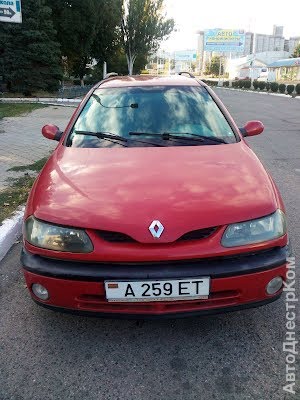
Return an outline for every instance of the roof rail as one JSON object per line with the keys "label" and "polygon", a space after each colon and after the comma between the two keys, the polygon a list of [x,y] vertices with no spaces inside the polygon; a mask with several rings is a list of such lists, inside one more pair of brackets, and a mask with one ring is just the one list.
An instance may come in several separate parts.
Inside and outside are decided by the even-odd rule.
{"label": "roof rail", "polygon": [[179,72],[178,75],[181,75],[186,74],[191,78],[195,79],[196,77],[192,74],[191,73],[186,71],[181,71],[183,72]]}
{"label": "roof rail", "polygon": [[110,72],[112,73],[107,73],[104,78],[105,79],[107,79],[111,77],[115,77],[118,76],[118,73],[114,72]]}

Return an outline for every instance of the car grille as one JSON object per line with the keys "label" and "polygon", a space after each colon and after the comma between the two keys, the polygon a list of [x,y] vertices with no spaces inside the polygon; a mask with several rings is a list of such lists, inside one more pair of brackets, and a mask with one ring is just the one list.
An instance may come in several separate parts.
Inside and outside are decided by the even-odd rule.
{"label": "car grille", "polygon": [[[137,243],[137,241],[131,237],[125,234],[118,232],[106,231],[100,230],[102,231],[97,231],[100,237],[104,240],[108,242],[117,243]],[[175,241],[177,242],[195,240],[200,240],[208,237],[214,233],[217,229],[217,227],[214,227],[210,228],[206,228],[189,232],[185,234]]]}
{"label": "car grille", "polygon": [[131,243],[135,242],[135,240],[129,236],[125,234],[119,232],[105,231],[98,231],[99,236],[104,240],[108,242],[125,243]]}

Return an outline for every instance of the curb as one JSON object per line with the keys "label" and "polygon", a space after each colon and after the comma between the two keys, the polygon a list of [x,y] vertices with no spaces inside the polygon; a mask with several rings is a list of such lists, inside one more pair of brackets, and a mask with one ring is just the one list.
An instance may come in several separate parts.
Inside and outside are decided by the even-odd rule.
{"label": "curb", "polygon": [[22,223],[24,212],[25,207],[20,207],[14,214],[11,218],[4,220],[0,228],[0,261],[3,259],[12,246],[21,235],[22,231]]}
{"label": "curb", "polygon": [[77,107],[82,100],[81,98],[79,99],[54,98],[53,98],[0,98],[0,103],[18,103],[22,104],[26,103],[33,104],[37,104],[35,103],[50,105],[68,107]]}

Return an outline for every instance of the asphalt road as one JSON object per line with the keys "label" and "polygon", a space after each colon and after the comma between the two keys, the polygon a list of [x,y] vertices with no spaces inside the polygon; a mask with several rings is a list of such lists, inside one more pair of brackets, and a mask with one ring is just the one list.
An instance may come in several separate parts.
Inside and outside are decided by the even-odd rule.
{"label": "asphalt road", "polygon": [[[216,316],[176,320],[148,321],[105,320],[79,317],[51,312],[35,305],[28,296],[20,270],[19,257],[20,247],[18,243],[0,264],[0,400],[67,400],[71,399],[98,400],[153,400],[188,400],[192,399],[203,400],[277,400],[286,398],[281,388],[285,383],[285,355],[282,351],[282,345],[285,335],[285,307],[283,299],[262,308]],[[300,211],[300,100],[229,91],[218,89],[218,93],[240,125],[251,119],[260,119],[265,123],[266,129],[263,135],[249,139],[250,144],[273,175],[283,195],[287,208],[296,259],[300,260],[300,229],[298,223]],[[300,391],[293,398],[300,399]],[[300,377],[298,368],[298,382]]]}

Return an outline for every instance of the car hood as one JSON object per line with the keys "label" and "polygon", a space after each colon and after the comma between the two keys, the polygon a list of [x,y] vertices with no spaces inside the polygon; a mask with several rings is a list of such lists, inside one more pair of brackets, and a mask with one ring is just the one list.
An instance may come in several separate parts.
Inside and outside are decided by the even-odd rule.
{"label": "car hood", "polygon": [[78,148],[70,148],[59,145],[42,171],[31,195],[30,210],[37,218],[62,225],[120,232],[124,233],[141,242],[146,243],[155,241],[147,230],[153,220],[159,220],[166,228],[159,242],[172,242],[189,231],[257,218],[274,212],[278,206],[273,184],[263,166],[244,141],[238,143],[223,145],[176,147],[154,147],[118,149]]}

